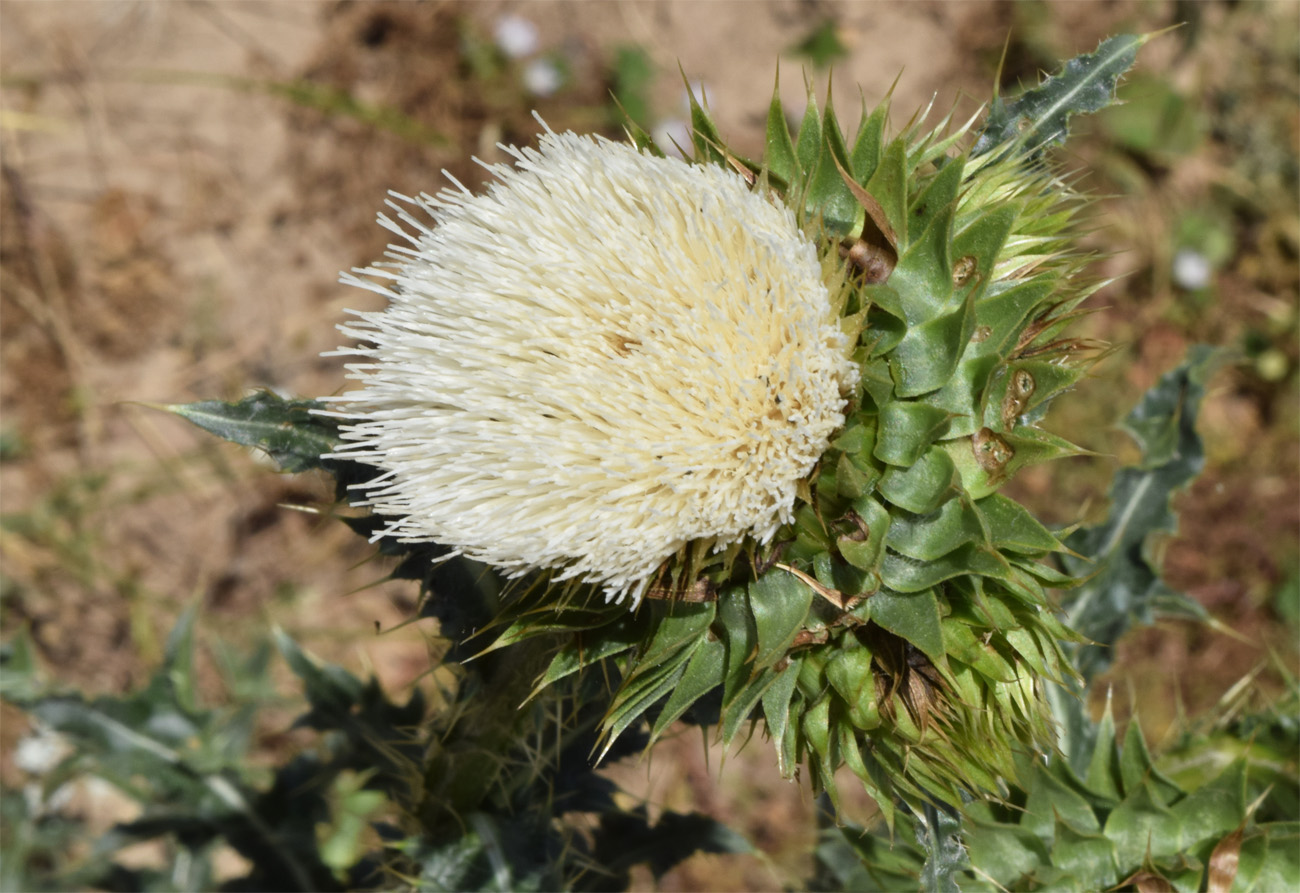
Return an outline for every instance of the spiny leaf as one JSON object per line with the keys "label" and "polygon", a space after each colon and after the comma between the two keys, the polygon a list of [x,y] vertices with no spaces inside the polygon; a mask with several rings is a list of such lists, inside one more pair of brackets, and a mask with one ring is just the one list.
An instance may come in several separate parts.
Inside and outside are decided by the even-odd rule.
{"label": "spiny leaf", "polygon": [[793,574],[787,572],[767,573],[748,587],[749,602],[757,630],[758,649],[753,665],[760,669],[768,668],[786,653],[806,619],[814,596],[813,590]]}
{"label": "spiny leaf", "polygon": [[720,639],[704,639],[695,651],[684,673],[654,724],[651,733],[653,741],[673,722],[679,718],[700,699],[720,685],[724,672],[726,656],[726,647]]}
{"label": "spiny leaf", "polygon": [[235,443],[264,450],[276,462],[281,471],[294,473],[322,467],[322,455],[333,451],[338,439],[338,425],[334,420],[316,415],[312,411],[326,408],[322,402],[311,400],[286,400],[268,391],[260,391],[236,402],[207,401],[158,407],[181,417],[219,437]]}
{"label": "spiny leaf", "polygon": [[1067,62],[1061,72],[1007,103],[997,96],[992,102],[987,120],[971,154],[975,157],[1010,144],[1010,151],[1020,151],[1032,158],[1040,154],[1045,146],[1063,143],[1068,133],[1069,118],[1074,114],[1094,112],[1112,104],[1118,81],[1135,63],[1137,51],[1150,37],[1123,34],[1104,40],[1093,54],[1076,57]]}
{"label": "spiny leaf", "polygon": [[1209,347],[1195,346],[1182,366],[1162,377],[1127,418],[1126,425],[1151,452],[1134,467],[1121,469],[1111,489],[1112,510],[1104,523],[1076,531],[1064,544],[1084,558],[1062,557],[1066,570],[1086,578],[1066,603],[1070,625],[1097,644],[1080,647],[1075,659],[1076,667],[1086,680],[1104,669],[1110,662],[1108,648],[1134,623],[1151,623],[1160,614],[1169,613],[1205,617],[1203,608],[1163,584],[1147,545],[1152,534],[1173,534],[1178,524],[1169,503],[1173,495],[1196,479],[1204,465],[1204,450],[1195,425],[1208,379],[1223,362],[1222,354]]}
{"label": "spiny leaf", "polygon": [[956,893],[960,889],[957,882],[958,875],[966,866],[965,852],[960,841],[961,821],[957,815],[937,808],[927,802],[921,816],[917,816],[917,839],[927,856],[921,874],[922,889],[930,893]]}

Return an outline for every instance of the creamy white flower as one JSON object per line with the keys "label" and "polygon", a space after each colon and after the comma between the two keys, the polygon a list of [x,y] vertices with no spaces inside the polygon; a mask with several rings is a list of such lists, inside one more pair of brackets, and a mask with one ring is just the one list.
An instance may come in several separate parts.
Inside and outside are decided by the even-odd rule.
{"label": "creamy white flower", "polygon": [[790,210],[751,190],[737,174],[719,167],[651,157],[628,145],[547,130],[538,150],[507,148],[518,163],[490,168],[496,179],[481,196],[459,187],[416,199],[397,197],[433,218],[429,225],[395,202],[398,221],[380,220],[410,244],[391,247],[388,262],[343,277],[389,298],[385,311],[364,313],[340,330],[363,345],[338,352],[366,359],[347,368],[362,387],[340,397],[346,444],[339,455],[383,470],[365,489],[365,503],[392,521],[381,531],[407,541],[436,541],[513,575],[544,568],[603,587],[609,599],[639,598],[659,566],[693,540],[722,548],[749,536],[765,543],[792,514],[796,491],[844,420],[845,397],[858,377],[825,284],[816,246],[800,231]]}

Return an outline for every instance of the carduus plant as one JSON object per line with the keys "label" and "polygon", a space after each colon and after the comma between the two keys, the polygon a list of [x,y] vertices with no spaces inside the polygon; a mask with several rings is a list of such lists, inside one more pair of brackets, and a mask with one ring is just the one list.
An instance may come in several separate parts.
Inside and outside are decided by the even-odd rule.
{"label": "carduus plant", "polygon": [[377,515],[376,537],[434,543],[518,578],[494,647],[551,636],[556,650],[538,690],[600,661],[613,661],[617,683],[603,727],[608,742],[645,717],[656,736],[684,715],[717,724],[726,743],[753,719],[763,721],[787,775],[806,763],[814,784],[835,796],[834,772],[846,764],[888,812],[893,800],[958,802],[968,793],[1001,791],[1019,753],[1048,751],[1054,736],[1042,686],[1071,672],[1061,644],[1075,637],[1056,617],[1044,588],[1070,582],[1045,559],[1063,548],[1057,536],[999,489],[1022,467],[1079,452],[1038,425],[1052,399],[1073,386],[1101,351],[1066,331],[1097,286],[1075,241],[1081,199],[1042,158],[1042,147],[1062,136],[1067,113],[1105,104],[1140,39],[1108,55],[1041,88],[1023,116],[996,101],[983,127],[924,124],[924,113],[891,135],[887,102],[866,114],[852,137],[811,99],[795,133],[774,96],[761,161],[729,150],[704,107],[693,107],[693,159],[668,159],[635,127],[629,145],[546,130],[537,149],[517,149],[481,195],[458,188],[397,202],[387,225],[407,241],[384,262],[346,277],[390,302],[345,327],[355,388],[330,406],[345,442],[334,455],[375,469],[353,495]]}

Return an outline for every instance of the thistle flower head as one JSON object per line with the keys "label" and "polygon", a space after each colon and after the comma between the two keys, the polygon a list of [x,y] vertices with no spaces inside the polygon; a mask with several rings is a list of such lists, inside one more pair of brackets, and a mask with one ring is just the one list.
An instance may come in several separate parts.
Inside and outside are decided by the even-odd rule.
{"label": "thistle flower head", "polygon": [[609,598],[638,600],[658,566],[693,541],[722,548],[750,536],[763,543],[792,515],[798,481],[807,476],[844,420],[845,395],[857,384],[857,369],[823,278],[817,247],[799,228],[792,212],[727,169],[652,157],[624,144],[547,131],[538,150],[508,148],[517,164],[491,167],[496,179],[480,196],[460,188],[402,201],[433,218],[430,224],[396,203],[398,222],[382,220],[409,243],[391,250],[389,260],[344,279],[384,295],[390,304],[341,329],[362,345],[340,351],[363,359],[347,368],[362,387],[341,397],[346,445],[340,455],[381,469],[365,491],[367,505],[390,520],[383,532],[407,541],[435,541],[515,575],[538,569],[602,586]]}

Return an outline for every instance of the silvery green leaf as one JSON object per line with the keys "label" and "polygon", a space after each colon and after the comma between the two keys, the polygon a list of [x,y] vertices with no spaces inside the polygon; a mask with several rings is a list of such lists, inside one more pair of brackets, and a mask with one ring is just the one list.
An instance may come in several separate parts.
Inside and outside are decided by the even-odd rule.
{"label": "silvery green leaf", "polygon": [[1080,647],[1075,657],[1076,667],[1086,680],[1109,665],[1109,649],[1133,623],[1149,624],[1160,615],[1206,617],[1203,607],[1169,588],[1159,576],[1159,568],[1149,549],[1152,534],[1175,534],[1178,522],[1169,501],[1199,475],[1204,465],[1204,449],[1195,426],[1208,379],[1224,360],[1220,352],[1205,346],[1195,346],[1183,364],[1160,379],[1128,416],[1124,428],[1134,435],[1145,453],[1137,465],[1120,470],[1110,491],[1112,506],[1108,518],[1102,524],[1076,531],[1064,544],[1083,558],[1062,557],[1067,570],[1087,579],[1071,593],[1065,604],[1071,626],[1097,644]]}
{"label": "silvery green leaf", "polygon": [[226,440],[262,450],[274,460],[281,471],[292,473],[322,467],[321,456],[332,451],[338,441],[338,425],[332,420],[313,414],[313,410],[323,409],[325,404],[311,400],[286,400],[268,391],[260,391],[236,402],[206,401],[161,407]]}
{"label": "silvery green leaf", "polygon": [[971,154],[975,157],[1004,146],[1035,158],[1046,146],[1063,143],[1068,133],[1069,118],[1074,114],[1095,112],[1113,103],[1119,80],[1134,64],[1138,50],[1151,35],[1120,34],[1103,41],[1093,54],[1079,56],[1068,61],[1060,72],[1010,101],[994,97],[986,123]]}

